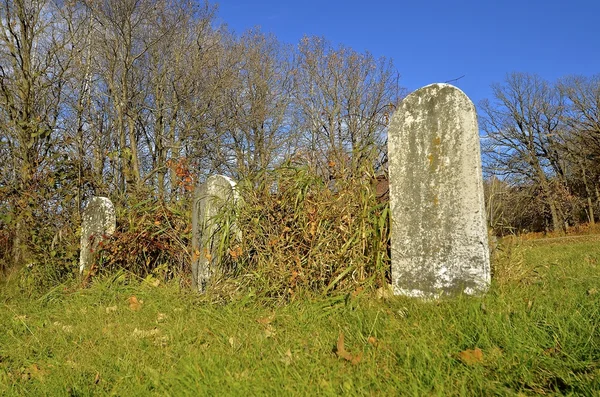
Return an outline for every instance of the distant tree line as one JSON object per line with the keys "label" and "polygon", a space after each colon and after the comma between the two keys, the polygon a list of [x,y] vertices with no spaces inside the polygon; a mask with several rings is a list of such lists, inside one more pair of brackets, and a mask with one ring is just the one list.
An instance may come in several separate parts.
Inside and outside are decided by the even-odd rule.
{"label": "distant tree line", "polygon": [[[295,46],[285,44],[255,29],[238,36],[215,22],[216,6],[199,0],[7,0],[0,2],[0,259],[4,267],[63,258],[68,263],[76,261],[78,227],[84,203],[94,194],[111,197],[120,215],[148,200],[187,210],[194,185],[215,172],[241,179],[259,178],[263,171],[283,164],[300,165],[325,179],[365,178],[365,170],[385,170],[387,125],[403,93],[393,61],[332,44],[320,37],[305,37]],[[487,180],[488,214],[491,226],[499,233],[523,230],[562,230],[566,223],[593,222],[599,213],[600,141],[600,77],[569,77],[552,84],[532,75],[513,74],[502,84],[494,86],[494,99],[480,106]]]}
{"label": "distant tree line", "polygon": [[533,74],[514,73],[507,76],[503,83],[492,85],[493,99],[483,101],[480,106],[480,125],[484,133],[483,146],[486,181],[488,217],[491,227],[500,234],[528,231],[554,231],[562,234],[567,227],[583,223],[596,224],[600,209],[600,76],[570,76],[562,78],[555,82],[548,82]]}
{"label": "distant tree line", "polygon": [[275,37],[253,30],[238,36],[215,23],[215,6],[205,2],[189,0],[5,0],[0,5],[0,248],[4,263],[26,264],[60,254],[56,248],[68,240],[75,246],[81,211],[87,199],[93,195],[108,195],[120,209],[127,209],[144,200],[154,200],[174,206],[188,204],[193,185],[212,173],[223,173],[236,179],[249,178],[285,162],[305,166],[325,178],[340,178],[357,174],[364,164],[381,165],[385,160],[386,125],[400,97],[399,76],[391,61],[330,43],[320,37],[305,37],[295,47],[281,43]]}

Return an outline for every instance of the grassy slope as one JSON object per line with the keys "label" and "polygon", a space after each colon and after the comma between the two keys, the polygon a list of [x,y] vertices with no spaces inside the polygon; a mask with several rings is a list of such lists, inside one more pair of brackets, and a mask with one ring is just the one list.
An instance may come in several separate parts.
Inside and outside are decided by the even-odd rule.
{"label": "grassy slope", "polygon": [[[266,394],[273,395],[306,394],[413,395],[494,395],[568,393],[588,395],[600,394],[600,243],[592,241],[556,242],[545,244],[528,243],[501,252],[492,289],[484,298],[463,297],[439,302],[425,302],[399,297],[383,301],[368,296],[344,297],[313,300],[303,299],[280,307],[250,296],[227,304],[211,304],[194,294],[180,291],[177,284],[155,287],[146,283],[128,285],[117,278],[100,282],[87,289],[64,290],[62,286],[40,297],[28,298],[3,285],[0,303],[0,395],[89,395],[93,394],[144,395],[231,395]],[[354,364],[336,355],[333,350],[341,332],[345,338],[345,349],[354,356],[362,352],[361,360]],[[142,302],[138,310],[131,310],[129,298],[134,295]],[[479,348],[482,355],[469,350]]]}

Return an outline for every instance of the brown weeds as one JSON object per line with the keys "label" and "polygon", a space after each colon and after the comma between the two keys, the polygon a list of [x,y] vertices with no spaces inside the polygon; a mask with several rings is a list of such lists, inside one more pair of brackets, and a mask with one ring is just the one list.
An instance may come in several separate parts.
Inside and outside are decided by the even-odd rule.
{"label": "brown weeds", "polygon": [[359,285],[379,286],[384,284],[389,265],[388,252],[388,204],[378,204],[372,178],[358,178],[326,183],[320,178],[303,169],[293,168],[282,168],[275,171],[263,174],[259,183],[244,181],[239,184],[242,203],[238,210],[236,226],[239,230],[240,241],[227,249],[229,259],[236,261],[237,281],[275,296],[292,297],[301,291],[309,292],[352,291]]}

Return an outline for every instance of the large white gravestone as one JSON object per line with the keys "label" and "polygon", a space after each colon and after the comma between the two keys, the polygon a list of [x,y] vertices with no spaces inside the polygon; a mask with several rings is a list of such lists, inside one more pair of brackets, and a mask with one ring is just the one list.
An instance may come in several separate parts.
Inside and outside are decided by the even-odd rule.
{"label": "large white gravestone", "polygon": [[196,188],[192,212],[192,287],[200,292],[204,292],[211,276],[216,257],[216,250],[218,242],[214,235],[220,227],[217,215],[223,206],[232,201],[237,201],[236,183],[228,177],[220,175],[213,175],[207,179],[205,183]]}
{"label": "large white gravestone", "polygon": [[403,100],[391,121],[388,134],[389,182],[390,186],[392,279],[394,294],[430,298],[461,293],[474,294],[485,292],[490,284],[490,268],[477,115],[473,103],[460,89],[447,84],[432,84],[415,91]]}
{"label": "large white gravestone", "polygon": [[116,218],[114,206],[110,199],[103,197],[93,197],[84,210],[82,214],[81,236],[80,243],[81,248],[80,257],[80,273],[93,264],[94,254],[99,242],[107,236],[113,234],[116,228]]}

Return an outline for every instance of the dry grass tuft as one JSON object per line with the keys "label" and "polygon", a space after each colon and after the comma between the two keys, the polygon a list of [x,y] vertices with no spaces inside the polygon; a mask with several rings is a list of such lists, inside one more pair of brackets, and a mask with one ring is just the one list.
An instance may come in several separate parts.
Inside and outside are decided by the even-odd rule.
{"label": "dry grass tuft", "polygon": [[[243,180],[239,185],[242,204],[237,210],[236,231],[221,229],[222,233],[236,234],[239,238],[229,239],[231,245],[221,248],[221,255],[228,270],[223,275],[230,279],[233,274],[237,275],[229,284],[243,285],[263,292],[270,296],[291,298],[301,292],[318,293],[328,293],[334,291],[350,292],[360,286],[382,286],[389,274],[388,239],[389,234],[388,205],[377,203],[373,178],[338,180],[330,184],[302,168],[285,167],[261,175],[258,183]],[[216,282],[224,289],[226,283],[222,278]]]}

